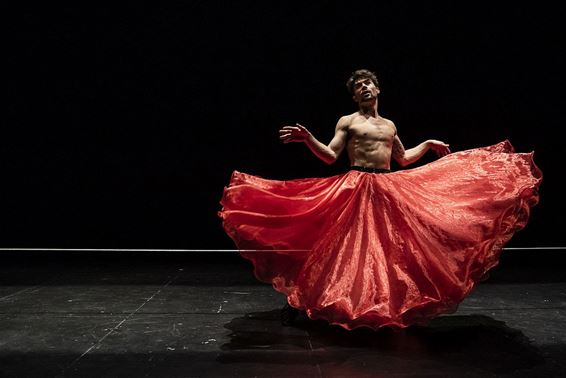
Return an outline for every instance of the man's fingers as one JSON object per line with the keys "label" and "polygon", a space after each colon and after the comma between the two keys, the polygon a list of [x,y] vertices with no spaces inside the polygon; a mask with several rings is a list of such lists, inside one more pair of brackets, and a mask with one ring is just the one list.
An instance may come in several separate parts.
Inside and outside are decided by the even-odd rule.
{"label": "man's fingers", "polygon": [[279,130],[280,133],[285,132],[299,131],[301,130],[297,127],[293,126],[286,126]]}
{"label": "man's fingers", "polygon": [[293,130],[293,129],[297,129],[297,127],[293,126],[285,126],[279,130],[279,132]]}
{"label": "man's fingers", "polygon": [[439,144],[435,144],[432,146],[434,149],[438,154],[442,154],[444,155],[450,153],[449,145],[442,142],[437,143]]}
{"label": "man's fingers", "polygon": [[305,133],[308,133],[307,129],[303,126],[296,122],[295,126],[291,126],[287,125],[282,127],[279,131],[280,139],[284,143],[294,142],[298,142],[303,141],[305,137]]}
{"label": "man's fingers", "polygon": [[440,149],[436,152],[438,152],[438,155],[442,157],[447,155],[451,153],[450,149],[448,148],[442,148],[444,149]]}

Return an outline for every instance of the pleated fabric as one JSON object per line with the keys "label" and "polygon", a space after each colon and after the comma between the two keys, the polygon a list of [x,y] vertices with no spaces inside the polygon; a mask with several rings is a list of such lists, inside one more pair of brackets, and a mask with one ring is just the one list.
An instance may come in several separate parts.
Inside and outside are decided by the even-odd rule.
{"label": "pleated fabric", "polygon": [[389,173],[367,173],[354,170],[330,177],[289,180],[271,180],[235,171],[221,199],[222,209],[219,213],[225,230],[240,250],[241,255],[253,263],[255,276],[261,281],[271,283],[276,290],[286,295],[289,305],[304,310],[311,319],[322,319],[348,329],[367,327],[375,329],[385,326],[398,329],[415,324],[426,325],[434,316],[455,311],[458,305],[498,262],[502,248],[516,232],[527,224],[530,210],[539,200],[538,190],[543,174],[533,161],[533,153],[516,153],[508,140],[495,145],[452,153],[431,163],[415,168]]}

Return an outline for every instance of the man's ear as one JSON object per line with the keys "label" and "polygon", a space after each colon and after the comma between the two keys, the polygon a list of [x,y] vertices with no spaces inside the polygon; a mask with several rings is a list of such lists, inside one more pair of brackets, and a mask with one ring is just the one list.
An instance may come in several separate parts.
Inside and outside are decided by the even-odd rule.
{"label": "man's ear", "polygon": [[352,95],[352,100],[355,102],[357,102],[356,97],[355,95]]}

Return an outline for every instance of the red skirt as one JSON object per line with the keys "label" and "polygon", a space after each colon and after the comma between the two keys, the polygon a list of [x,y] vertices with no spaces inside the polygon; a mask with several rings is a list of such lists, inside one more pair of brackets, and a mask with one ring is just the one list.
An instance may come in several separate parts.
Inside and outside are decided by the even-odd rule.
{"label": "red skirt", "polygon": [[222,209],[219,213],[225,230],[240,250],[241,255],[252,262],[257,280],[272,284],[276,290],[286,295],[289,305],[304,310],[311,319],[323,319],[348,329],[364,326],[376,329],[383,326],[403,328],[413,324],[425,324],[438,314],[454,312],[458,305],[497,263],[503,246],[515,233],[526,225],[531,207],[537,203],[542,174],[533,161],[533,153],[515,153],[508,140],[495,145],[452,153],[431,163],[416,168],[389,173],[367,173],[353,170],[336,176],[282,181],[265,179],[235,171],[221,201]]}

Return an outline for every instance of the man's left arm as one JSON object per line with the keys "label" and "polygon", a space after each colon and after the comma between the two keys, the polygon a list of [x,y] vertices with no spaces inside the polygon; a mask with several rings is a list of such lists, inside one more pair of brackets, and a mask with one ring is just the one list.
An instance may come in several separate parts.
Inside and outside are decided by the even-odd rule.
{"label": "man's left arm", "polygon": [[437,140],[428,140],[406,151],[401,141],[397,135],[395,135],[392,150],[392,157],[402,166],[408,165],[418,160],[430,149],[434,150],[440,158],[450,153],[449,145]]}

